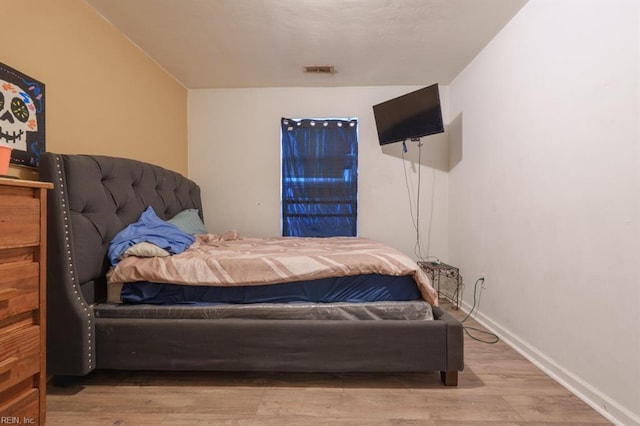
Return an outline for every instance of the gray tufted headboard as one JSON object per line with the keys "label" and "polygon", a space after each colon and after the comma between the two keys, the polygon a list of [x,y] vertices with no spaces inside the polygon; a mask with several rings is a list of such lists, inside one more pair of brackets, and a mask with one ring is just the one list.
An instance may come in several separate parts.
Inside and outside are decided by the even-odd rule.
{"label": "gray tufted headboard", "polygon": [[[94,368],[92,333],[87,331],[94,327],[92,306],[106,298],[105,275],[109,266],[106,256],[110,241],[118,232],[137,220],[147,206],[152,206],[159,217],[167,220],[184,209],[197,208],[202,216],[202,207],[198,185],[178,173],[137,160],[95,155],[69,155],[43,153],[40,162],[40,180],[54,183],[54,189],[48,192],[48,232],[47,305],[48,373],[53,374],[83,375]],[[67,371],[67,366],[85,364],[83,371]],[[67,354],[81,353],[83,360],[69,360]],[[82,351],[63,349],[70,346],[82,345]]]}

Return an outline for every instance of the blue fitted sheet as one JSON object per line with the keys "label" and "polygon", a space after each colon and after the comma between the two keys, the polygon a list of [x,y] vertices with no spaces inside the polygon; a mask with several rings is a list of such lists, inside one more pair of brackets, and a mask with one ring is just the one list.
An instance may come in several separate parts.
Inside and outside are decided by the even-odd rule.
{"label": "blue fitted sheet", "polygon": [[225,287],[190,286],[173,284],[162,284],[145,282],[127,283],[122,286],[121,299],[123,303],[134,304],[144,303],[151,304],[216,303],[277,303],[310,302],[323,303],[346,302],[356,303],[363,302],[423,300],[414,279],[410,276],[390,276],[374,274],[338,277],[308,281],[302,281],[270,285]]}

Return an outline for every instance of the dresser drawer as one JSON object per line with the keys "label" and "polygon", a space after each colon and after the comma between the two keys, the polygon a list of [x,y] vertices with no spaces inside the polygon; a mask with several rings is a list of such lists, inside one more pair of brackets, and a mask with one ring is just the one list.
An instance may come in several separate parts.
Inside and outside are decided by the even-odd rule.
{"label": "dresser drawer", "polygon": [[40,369],[40,327],[37,325],[31,325],[27,327],[19,328],[14,324],[10,324],[0,330],[0,392],[38,373]]}
{"label": "dresser drawer", "polygon": [[39,418],[39,390],[36,388],[31,388],[20,393],[6,402],[0,405],[0,422],[3,418],[5,424],[22,424],[41,425]]}
{"label": "dresser drawer", "polygon": [[4,264],[0,263],[0,320],[2,320],[21,313],[37,309],[39,305],[39,263],[35,262],[17,262]]}
{"label": "dresser drawer", "polygon": [[40,200],[34,197],[32,189],[16,187],[0,186],[0,221],[0,248],[7,247],[16,247],[32,245],[38,245],[40,241]]}

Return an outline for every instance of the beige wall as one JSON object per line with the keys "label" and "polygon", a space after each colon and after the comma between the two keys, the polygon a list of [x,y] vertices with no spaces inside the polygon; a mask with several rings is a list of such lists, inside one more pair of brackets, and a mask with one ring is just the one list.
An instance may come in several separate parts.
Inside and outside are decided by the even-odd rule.
{"label": "beige wall", "polygon": [[[0,43],[0,61],[44,83],[46,92],[46,150],[50,152],[116,155],[150,162],[187,174],[187,90],[150,59],[85,3],[80,0],[23,1],[2,2],[5,42]],[[11,166],[9,173],[26,178],[35,178],[33,169]]]}
{"label": "beige wall", "polygon": [[449,253],[452,264],[459,266],[466,283],[463,306],[467,311],[475,304],[473,282],[482,275],[486,277],[476,318],[616,425],[640,425],[640,273],[637,266],[640,252],[640,101],[640,2],[624,0],[577,2],[571,0],[531,0],[451,84],[449,116],[460,125],[452,144],[459,146],[461,160],[449,174]]}
{"label": "beige wall", "polygon": [[[280,117],[356,117],[358,121],[358,235],[384,242],[417,259],[434,256],[447,261],[448,175],[442,164],[448,164],[447,133],[423,138],[422,167],[418,166],[418,146],[414,143],[407,144],[406,162],[402,160],[401,144],[379,145],[374,120],[372,105],[420,88],[416,86],[363,87],[208,89],[189,90],[189,176],[201,185],[205,221],[209,232],[218,233],[233,229],[242,235],[257,236],[280,235],[280,153]],[[420,214],[420,239],[422,251],[414,250],[417,238],[410,208],[416,212],[418,177],[421,181]],[[441,86],[441,95],[446,108],[448,88]]]}

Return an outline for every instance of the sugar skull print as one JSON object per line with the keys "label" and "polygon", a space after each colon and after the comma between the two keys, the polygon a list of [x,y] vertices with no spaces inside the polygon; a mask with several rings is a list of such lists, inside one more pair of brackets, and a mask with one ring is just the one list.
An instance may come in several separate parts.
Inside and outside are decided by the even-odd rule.
{"label": "sugar skull print", "polygon": [[27,132],[34,132],[38,131],[38,122],[36,118],[36,107],[30,95],[17,86],[0,78],[0,144],[8,146],[14,149],[25,151],[27,150]]}

